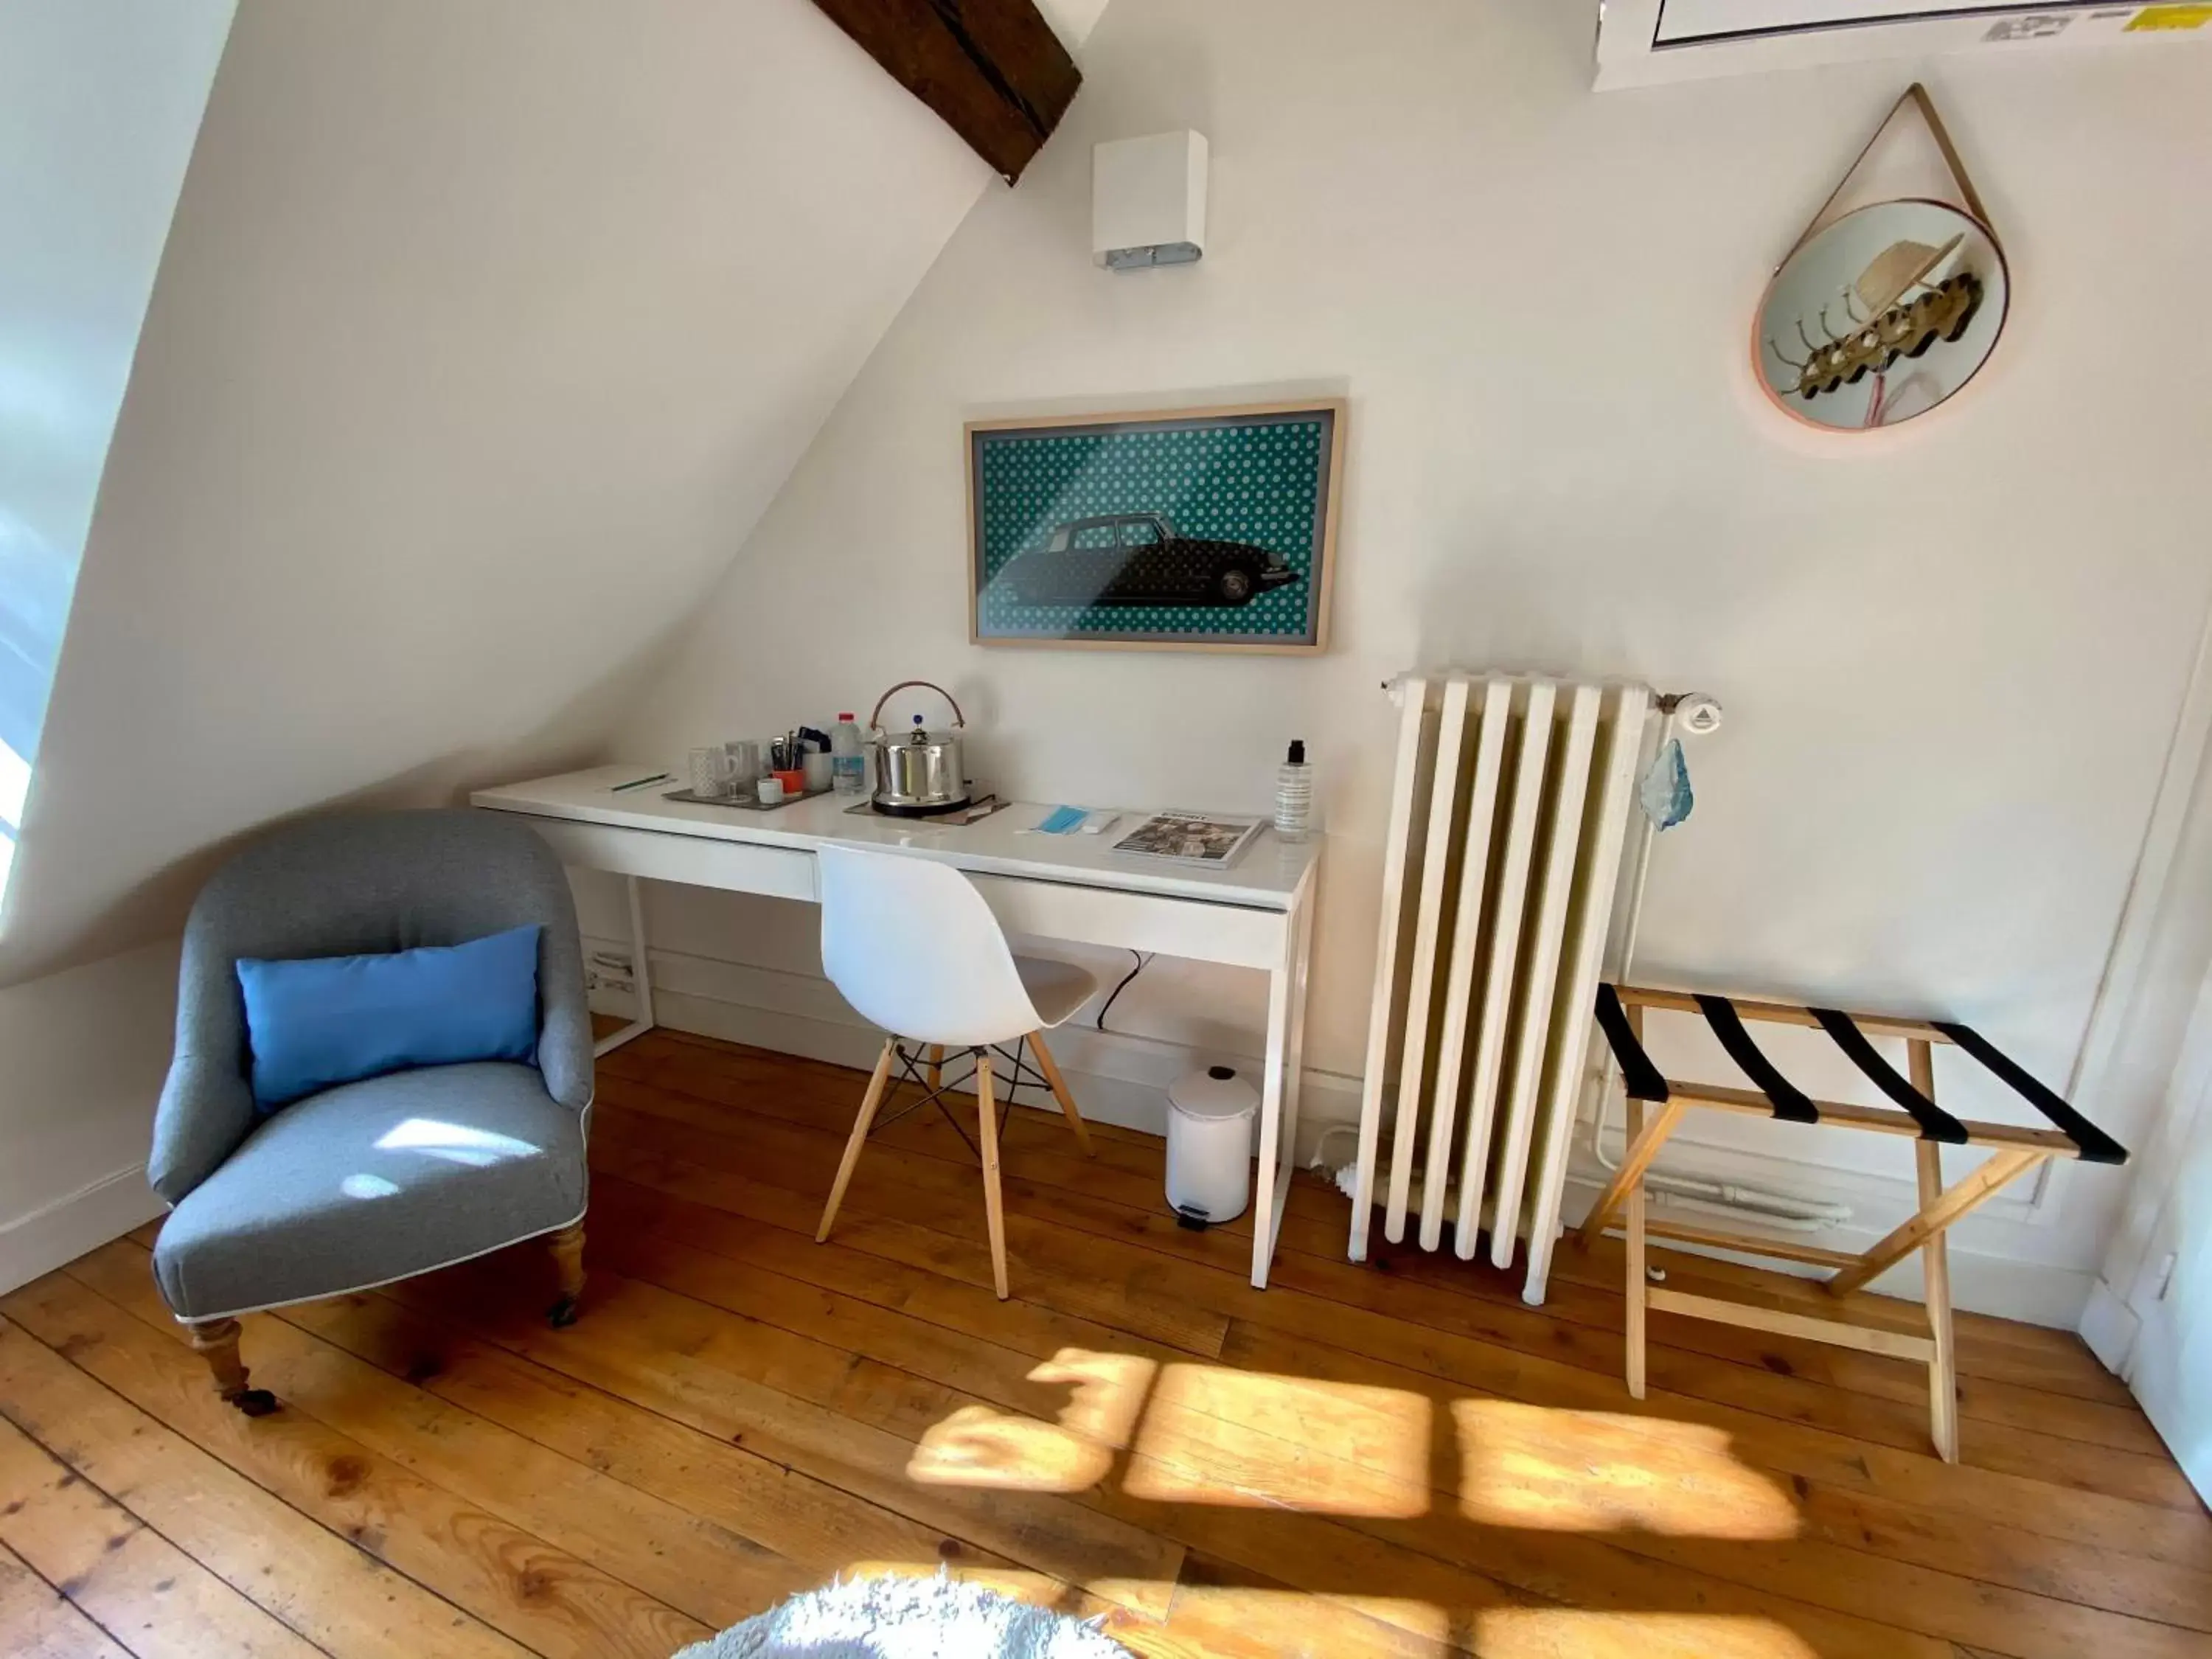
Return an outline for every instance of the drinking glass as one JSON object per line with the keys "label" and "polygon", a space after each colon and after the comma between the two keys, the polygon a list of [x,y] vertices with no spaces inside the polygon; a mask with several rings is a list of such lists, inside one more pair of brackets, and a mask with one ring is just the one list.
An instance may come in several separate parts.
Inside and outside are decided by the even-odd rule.
{"label": "drinking glass", "polygon": [[761,745],[755,740],[732,740],[724,745],[731,793],[738,800],[749,801],[757,799],[757,781],[763,775],[764,767]]}

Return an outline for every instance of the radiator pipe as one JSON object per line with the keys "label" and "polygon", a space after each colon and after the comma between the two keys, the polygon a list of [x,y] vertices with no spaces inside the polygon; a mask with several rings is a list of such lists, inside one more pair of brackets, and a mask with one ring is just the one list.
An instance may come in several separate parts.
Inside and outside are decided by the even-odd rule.
{"label": "radiator pipe", "polygon": [[[1664,1210],[1685,1210],[1735,1219],[1753,1218],[1762,1226],[1777,1231],[1805,1233],[1820,1232],[1850,1218],[1848,1206],[1820,1204],[1822,1210],[1843,1209],[1840,1218],[1822,1214],[1808,1215],[1771,1209],[1758,1200],[1813,1207],[1814,1203],[1728,1183],[1697,1183],[1686,1177],[1646,1177]],[[1676,1193],[1671,1189],[1674,1184],[1711,1184],[1722,1196],[1710,1199],[1693,1193]]]}

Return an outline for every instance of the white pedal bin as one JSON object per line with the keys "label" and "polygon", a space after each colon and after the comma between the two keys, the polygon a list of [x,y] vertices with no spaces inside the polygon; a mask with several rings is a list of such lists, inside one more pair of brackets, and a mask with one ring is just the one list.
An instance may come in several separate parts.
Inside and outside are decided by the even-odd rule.
{"label": "white pedal bin", "polygon": [[1186,1220],[1210,1224],[1228,1222],[1242,1214],[1249,1204],[1252,1171],[1252,1127],[1260,1102],[1259,1091],[1233,1067],[1218,1065],[1180,1077],[1169,1089],[1166,1195],[1169,1206]]}

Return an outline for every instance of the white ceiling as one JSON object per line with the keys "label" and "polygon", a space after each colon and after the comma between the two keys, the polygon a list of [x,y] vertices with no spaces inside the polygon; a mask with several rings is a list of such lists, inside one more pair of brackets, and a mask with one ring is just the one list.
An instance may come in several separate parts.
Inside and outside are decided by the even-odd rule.
{"label": "white ceiling", "polygon": [[[112,450],[58,677],[0,949],[2,983],[169,932],[220,850],[270,819],[353,799],[447,799],[459,785],[561,762],[598,742],[609,711],[728,561],[991,173],[987,167],[805,0],[702,6],[678,0],[381,0],[372,7],[243,0],[181,198]],[[754,617],[726,644],[741,653],[756,631],[835,631],[840,594],[825,588],[793,615]],[[1104,0],[1047,0],[1055,26],[1079,45]]]}

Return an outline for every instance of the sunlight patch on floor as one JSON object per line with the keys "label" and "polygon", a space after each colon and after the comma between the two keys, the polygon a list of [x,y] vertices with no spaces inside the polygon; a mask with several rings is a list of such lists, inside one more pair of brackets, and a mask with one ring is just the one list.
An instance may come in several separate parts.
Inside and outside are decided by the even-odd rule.
{"label": "sunlight patch on floor", "polygon": [[1475,1650],[1485,1656],[1563,1656],[1607,1653],[1628,1653],[1689,1659],[1820,1659],[1819,1651],[1804,1638],[1771,1620],[1755,1615],[1712,1614],[1649,1611],[1612,1611],[1559,1607],[1495,1608],[1478,1613],[1473,1620]]}
{"label": "sunlight patch on floor", "polygon": [[1154,1361],[1141,1357],[1066,1348],[1029,1373],[1030,1382],[1071,1386],[1073,1393],[1069,1405],[1059,1413],[1059,1423],[1069,1431],[1116,1449],[1127,1447],[1145,1404],[1147,1389],[1158,1368]]}
{"label": "sunlight patch on floor", "polygon": [[1692,1423],[1480,1398],[1438,1402],[1425,1392],[1263,1373],[1067,1348],[1029,1372],[1029,1381],[1069,1389],[1068,1401],[1052,1421],[981,1403],[963,1407],[926,1431],[906,1469],[917,1484],[1073,1494],[1105,1486],[1121,1461],[1121,1491],[1146,1502],[1280,1509],[1304,1514],[1407,1519],[1438,1510],[1480,1525],[1600,1535],[1624,1532],[1743,1541],[1788,1540],[1802,1530],[1796,1504],[1781,1482],[1735,1457],[1727,1431]]}
{"label": "sunlight patch on floor", "polygon": [[1084,1492],[1101,1484],[1110,1473],[1115,1452],[1059,1426],[981,1404],[961,1408],[927,1431],[908,1462],[906,1476],[918,1484],[1060,1493]]}
{"label": "sunlight patch on floor", "polygon": [[1157,1365],[1150,1358],[1069,1348],[1030,1371],[1030,1381],[1071,1387],[1071,1401],[1051,1423],[981,1404],[961,1408],[927,1431],[908,1465],[907,1476],[918,1483],[1052,1492],[1079,1492],[1099,1485],[1110,1474],[1115,1455],[1128,1444]]}
{"label": "sunlight patch on floor", "polygon": [[[1257,1651],[1358,1652],[1447,1656],[1474,1650],[1491,1659],[1818,1659],[1819,1650],[1797,1633],[1764,1616],[1656,1611],[1583,1609],[1525,1605],[1514,1593],[1471,1579],[1467,1604],[1447,1608],[1418,1599],[1152,1579],[1099,1578],[1079,1588],[1046,1574],[1012,1568],[971,1568],[952,1565],[951,1576],[1033,1605],[1080,1617],[1103,1617],[1107,1632],[1139,1655],[1183,1655],[1192,1651],[1193,1631],[1240,1633]],[[839,1577],[931,1576],[939,1569],[937,1562],[855,1561],[841,1569]]]}
{"label": "sunlight patch on floor", "polygon": [[1284,1508],[1306,1513],[1406,1517],[1425,1514],[1431,1505],[1431,1401],[1408,1391],[1241,1371],[1212,1365],[1178,1364],[1164,1368],[1146,1413],[1123,1486],[1128,1495],[1155,1501]]}
{"label": "sunlight patch on floor", "polygon": [[1498,1526],[1585,1533],[1629,1530],[1680,1536],[1748,1540],[1794,1538],[1802,1526],[1794,1501],[1778,1481],[1743,1464],[1730,1450],[1730,1437],[1723,1430],[1654,1418],[1553,1408],[1497,1400],[1461,1400],[1450,1406],[1460,1455],[1459,1507],[1468,1519]]}
{"label": "sunlight patch on floor", "polygon": [[[1077,1617],[1100,1618],[1107,1632],[1139,1655],[1185,1656],[1194,1650],[1176,1628],[1238,1632],[1254,1644],[1251,1651],[1291,1651],[1286,1642],[1295,1638],[1301,1651],[1324,1653],[1339,1650],[1333,1642],[1340,1638],[1363,1653],[1387,1650],[1443,1656],[1455,1651],[1450,1645],[1452,1615],[1428,1602],[1404,1598],[1312,1594],[1254,1587],[1152,1579],[1097,1578],[1079,1588],[1034,1571],[950,1566],[955,1578],[985,1586],[1013,1599]],[[939,1563],[860,1561],[840,1569],[839,1578],[931,1576]],[[1538,1659],[1539,1649],[1500,1650],[1506,1659]],[[1404,1632],[1405,1640],[1364,1621]],[[1560,1659],[1558,1652],[1543,1650],[1542,1659]]]}
{"label": "sunlight patch on floor", "polygon": [[[1451,1655],[1452,1613],[1429,1602],[1408,1598],[1332,1594],[1327,1597],[1303,1592],[1230,1584],[1180,1583],[1175,1585],[1170,1615],[1212,1630],[1240,1632],[1260,1650],[1327,1654],[1353,1648],[1361,1652],[1388,1650]],[[1154,1650],[1127,1623],[1109,1621],[1108,1632],[1142,1653],[1187,1654],[1171,1631],[1163,1646]],[[1136,1606],[1139,1582],[1100,1579],[1089,1587],[1095,1596],[1125,1606]],[[1359,1620],[1403,1632],[1408,1639],[1391,1641],[1383,1629],[1366,1630]],[[1501,1649],[1503,1659],[1535,1659],[1534,1650],[1508,1654]],[[1547,1653],[1543,1659],[1559,1659],[1558,1653]]]}

